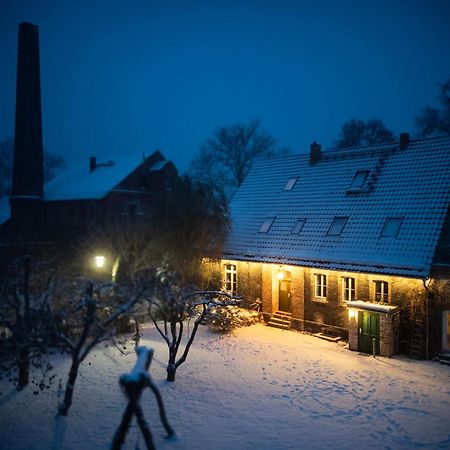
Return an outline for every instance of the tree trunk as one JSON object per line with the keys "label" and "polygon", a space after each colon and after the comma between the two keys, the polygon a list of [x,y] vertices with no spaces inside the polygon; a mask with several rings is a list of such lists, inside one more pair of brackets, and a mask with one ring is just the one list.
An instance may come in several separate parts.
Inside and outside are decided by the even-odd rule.
{"label": "tree trunk", "polygon": [[18,362],[18,384],[17,389],[21,389],[29,384],[29,372],[30,366],[29,357],[29,353],[27,348],[25,348],[20,351],[19,356],[20,358]]}
{"label": "tree trunk", "polygon": [[59,408],[59,413],[64,416],[66,416],[71,405],[73,396],[74,388],[78,373],[80,363],[78,359],[78,355],[73,355],[72,360],[72,364],[70,370],[68,379],[65,390],[64,399]]}
{"label": "tree trunk", "polygon": [[176,368],[177,368],[175,363],[176,359],[176,355],[177,354],[172,351],[170,351],[169,358],[169,360],[167,368],[167,381],[171,382],[175,381]]}

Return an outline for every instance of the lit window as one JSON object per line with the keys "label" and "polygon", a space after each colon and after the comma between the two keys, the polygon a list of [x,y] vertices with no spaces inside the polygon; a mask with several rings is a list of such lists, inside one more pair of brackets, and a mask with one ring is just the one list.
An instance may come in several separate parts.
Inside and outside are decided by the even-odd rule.
{"label": "lit window", "polygon": [[365,184],[369,175],[370,171],[366,170],[360,170],[356,172],[348,189],[351,190],[358,190],[362,188]]}
{"label": "lit window", "polygon": [[348,217],[335,217],[327,233],[327,235],[332,236],[338,236],[341,234],[348,219]]}
{"label": "lit window", "polygon": [[356,299],[355,278],[349,277],[343,277],[343,286],[342,284],[343,292],[343,300],[346,302],[353,301],[357,300]]}
{"label": "lit window", "polygon": [[387,218],[380,235],[380,237],[391,237],[393,238],[397,236],[403,220],[403,217],[397,217],[395,218]]}
{"label": "lit window", "polygon": [[226,291],[232,295],[236,295],[237,291],[237,266],[232,264],[226,264],[224,267],[224,287],[225,291]]}
{"label": "lit window", "polygon": [[259,230],[260,233],[267,233],[271,227],[275,219],[275,217],[269,217],[265,219],[261,226]]}
{"label": "lit window", "polygon": [[306,221],[306,219],[299,219],[294,225],[291,231],[291,234],[299,234],[301,231]]}
{"label": "lit window", "polygon": [[384,281],[375,281],[375,301],[381,303],[388,303],[389,293],[388,282]]}
{"label": "lit window", "polygon": [[298,177],[293,177],[295,178],[290,178],[286,183],[286,184],[283,189],[285,191],[289,191],[293,189],[298,179]]}
{"label": "lit window", "polygon": [[315,274],[315,296],[319,298],[325,299],[327,297],[326,276],[327,275],[321,274]]}

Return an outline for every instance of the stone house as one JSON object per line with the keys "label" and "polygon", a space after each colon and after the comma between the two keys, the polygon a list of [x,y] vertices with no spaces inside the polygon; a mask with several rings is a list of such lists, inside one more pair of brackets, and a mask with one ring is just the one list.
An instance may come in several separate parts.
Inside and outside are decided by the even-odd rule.
{"label": "stone house", "polygon": [[[317,143],[311,145],[310,154],[298,154],[256,161],[231,203],[232,229],[224,249],[221,267],[224,288],[251,300],[261,298],[264,317],[272,325],[310,331],[328,339],[338,336],[348,339],[350,350],[390,356],[401,351],[416,357],[426,357],[450,351],[450,299],[448,287],[450,271],[449,205],[450,201],[450,138],[413,139],[405,132],[398,142],[356,148],[323,150]],[[438,295],[436,285],[441,287]]]}

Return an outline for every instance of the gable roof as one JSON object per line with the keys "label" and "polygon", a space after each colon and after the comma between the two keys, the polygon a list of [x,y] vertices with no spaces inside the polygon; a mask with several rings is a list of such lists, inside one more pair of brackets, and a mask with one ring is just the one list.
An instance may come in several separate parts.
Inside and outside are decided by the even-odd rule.
{"label": "gable roof", "polygon": [[[396,143],[348,149],[335,149],[323,152],[320,161],[311,165],[308,154],[300,154],[256,161],[231,203],[232,229],[224,249],[224,257],[241,260],[280,263],[328,269],[394,274],[415,277],[426,277],[429,273],[450,200],[450,138],[412,139],[404,150]],[[402,223],[395,237],[380,237],[387,218],[400,218]],[[365,185],[359,189],[349,189],[357,171],[369,171]],[[336,235],[327,233],[335,217],[348,218],[340,234]],[[276,217],[270,229],[266,234],[258,232],[266,217]],[[288,179],[298,177],[293,190],[283,190]],[[306,219],[298,235],[291,232],[299,219]]]}
{"label": "gable roof", "polygon": [[[142,155],[136,154],[132,154],[120,157],[105,163],[97,163],[95,170],[90,172],[88,161],[71,164],[65,169],[58,173],[56,177],[44,186],[44,201],[96,200],[102,198],[117,187],[123,180],[145,162],[151,160],[155,161],[148,170],[151,172],[156,172],[163,169],[169,163],[158,150],[153,153],[144,159]],[[0,201],[0,225],[5,222],[10,218],[10,214],[9,197],[3,197]]]}

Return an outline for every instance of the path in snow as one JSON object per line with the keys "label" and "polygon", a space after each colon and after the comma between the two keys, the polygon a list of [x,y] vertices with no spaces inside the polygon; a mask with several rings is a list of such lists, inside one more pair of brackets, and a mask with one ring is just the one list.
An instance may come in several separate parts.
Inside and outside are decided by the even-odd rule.
{"label": "path in snow", "polygon": [[[144,330],[143,344],[155,347],[152,375],[163,395],[168,417],[177,434],[177,439],[167,441],[156,413],[155,402],[150,392],[145,393],[143,403],[146,417],[150,423],[158,449],[176,450],[189,449],[227,450],[234,449],[342,449],[362,447],[366,449],[450,449],[450,369],[437,363],[413,361],[406,358],[374,358],[351,352],[341,345],[324,341],[300,333],[283,331],[259,325],[238,330],[234,335],[220,336],[202,328],[186,363],[179,368],[175,384],[165,382],[165,361],[167,350],[152,327]],[[73,407],[67,418],[54,418],[58,399],[54,390],[34,396],[29,388],[17,394],[4,380],[0,383],[0,449],[15,450],[67,449],[72,450],[108,448],[126,403],[117,384],[119,374],[130,370],[134,363],[134,355],[122,356],[116,349],[100,348],[90,358],[91,365],[85,364],[76,388]],[[125,448],[134,449],[138,435],[134,426]],[[67,361],[57,360],[56,364],[62,374],[67,368]]]}

